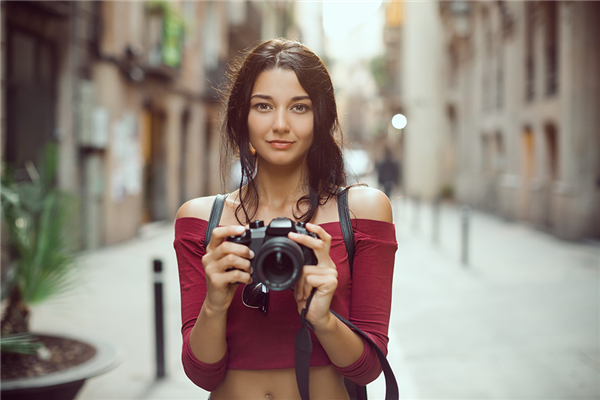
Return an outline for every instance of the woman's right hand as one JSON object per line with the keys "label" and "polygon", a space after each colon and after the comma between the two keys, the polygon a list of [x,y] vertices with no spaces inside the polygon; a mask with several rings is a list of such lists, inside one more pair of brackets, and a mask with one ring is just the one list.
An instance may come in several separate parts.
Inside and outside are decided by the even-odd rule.
{"label": "woman's right hand", "polygon": [[206,310],[215,313],[222,313],[227,311],[233,299],[238,284],[248,284],[252,282],[250,260],[254,257],[254,253],[246,245],[226,241],[226,237],[242,235],[246,228],[242,226],[226,226],[213,229],[211,241],[206,248],[206,253],[202,259],[206,277],[207,292],[204,306]]}

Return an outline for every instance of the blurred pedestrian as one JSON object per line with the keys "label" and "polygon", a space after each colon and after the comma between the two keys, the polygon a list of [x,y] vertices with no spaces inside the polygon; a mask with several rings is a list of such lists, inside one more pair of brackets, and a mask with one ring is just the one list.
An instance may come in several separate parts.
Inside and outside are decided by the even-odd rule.
{"label": "blurred pedestrian", "polygon": [[391,197],[395,187],[401,184],[401,167],[399,162],[394,157],[390,149],[386,148],[385,152],[385,156],[383,160],[377,163],[376,167],[378,175],[378,181],[383,190],[388,197]]}
{"label": "blurred pedestrian", "polygon": [[[305,317],[314,330],[309,334],[314,346],[310,360],[310,394],[313,399],[349,399],[342,377],[365,384],[377,378],[381,371],[374,347],[332,314],[331,309],[353,322],[383,351],[387,350],[394,256],[397,246],[389,199],[376,188],[346,186],[342,153],[334,136],[339,130],[333,86],[328,72],[318,56],[297,41],[278,39],[259,44],[233,72],[231,85],[226,97],[222,136],[230,153],[240,158],[242,175],[239,188],[226,197],[221,217],[216,219],[219,226],[212,230],[207,229],[215,196],[194,199],[181,206],[175,224],[175,246],[180,274],[182,314],[183,363],[186,374],[197,385],[211,392],[211,399],[300,398],[294,368],[294,340],[301,323],[299,313],[307,306]],[[316,257],[315,265],[305,265],[292,290],[271,291],[252,268],[254,258],[261,259],[248,246],[230,241],[246,231],[244,226],[254,221],[272,221],[277,216],[303,223],[312,236],[289,233],[285,239],[311,249]],[[352,274],[338,217],[338,195],[346,190],[356,243]],[[282,263],[279,249],[274,262]]]}

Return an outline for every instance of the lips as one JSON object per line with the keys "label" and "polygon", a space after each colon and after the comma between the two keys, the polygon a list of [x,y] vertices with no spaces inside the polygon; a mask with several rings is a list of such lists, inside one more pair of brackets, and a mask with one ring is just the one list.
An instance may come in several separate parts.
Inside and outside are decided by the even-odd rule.
{"label": "lips", "polygon": [[286,149],[292,146],[293,142],[292,142],[276,140],[274,141],[270,141],[268,142],[273,148],[281,150]]}

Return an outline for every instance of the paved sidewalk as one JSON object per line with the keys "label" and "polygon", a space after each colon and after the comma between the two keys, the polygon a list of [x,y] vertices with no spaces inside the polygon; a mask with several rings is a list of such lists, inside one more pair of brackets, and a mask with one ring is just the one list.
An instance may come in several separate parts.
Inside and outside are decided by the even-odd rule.
{"label": "paved sidewalk", "polygon": [[[37,311],[32,322],[35,330],[70,332],[80,335],[92,335],[118,345],[124,353],[124,362],[113,371],[87,381],[76,400],[124,400],[147,399],[182,400],[208,398],[208,393],[197,387],[186,378],[181,365],[180,303],[177,267],[173,246],[173,223],[168,223],[145,226],[138,238],[121,244],[83,255],[82,287],[59,303],[44,306]],[[154,275],[152,262],[156,257],[164,262],[164,298],[166,378],[159,381],[153,379],[156,375],[154,321]]]}
{"label": "paved sidewalk", "polygon": [[[432,244],[430,207],[424,204],[416,213],[416,206],[396,198],[393,202],[399,245],[395,275],[389,358],[400,385],[402,399],[600,399],[599,373],[600,369],[599,331],[600,301],[600,249],[592,244],[568,243],[518,223],[507,223],[496,217],[475,212],[472,219],[470,265],[466,267],[460,264],[460,220],[456,207],[449,205],[442,206],[439,245]],[[172,246],[173,234],[172,223],[146,226],[138,239],[83,255],[82,287],[61,301],[35,309],[32,324],[34,329],[96,336],[119,345],[125,356],[123,363],[113,371],[90,380],[78,395],[77,400],[163,399],[168,400],[206,399],[208,394],[191,383],[184,375],[180,359],[181,342],[177,267]],[[165,272],[165,298],[167,379],[155,382],[152,261],[155,257],[163,260]],[[370,399],[383,399],[384,384],[382,377],[369,387]]]}
{"label": "paved sidewalk", "polygon": [[600,339],[600,249],[597,245],[565,242],[520,223],[511,223],[491,215],[473,211],[470,226],[470,243],[469,266],[462,266],[460,240],[461,219],[457,207],[450,205],[441,206],[439,244],[433,245],[433,214],[431,205],[425,204],[419,207],[404,199],[395,199],[394,203],[399,245],[396,267],[391,332],[391,357],[398,366],[396,375],[404,373],[401,397],[409,399],[600,399]]}

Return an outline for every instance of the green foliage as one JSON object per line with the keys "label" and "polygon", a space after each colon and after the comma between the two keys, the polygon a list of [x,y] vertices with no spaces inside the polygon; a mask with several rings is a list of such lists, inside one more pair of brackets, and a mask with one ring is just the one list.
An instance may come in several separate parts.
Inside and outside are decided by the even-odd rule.
{"label": "green foliage", "polygon": [[35,337],[30,334],[26,334],[18,333],[20,334],[5,335],[0,338],[0,352],[5,353],[36,354],[38,350],[42,347],[42,343],[38,341]]}
{"label": "green foliage", "polygon": [[165,65],[172,67],[179,67],[182,59],[182,42],[184,33],[186,29],[186,25],[182,17],[180,12],[171,1],[161,0],[146,1],[146,8],[148,12],[161,14],[163,19],[162,50],[161,49],[162,59]]}
{"label": "green foliage", "polygon": [[388,85],[389,79],[386,69],[385,62],[386,64],[386,59],[385,55],[381,55],[376,57],[371,60],[370,65],[371,73],[377,85],[380,89],[384,88]]}
{"label": "green foliage", "polygon": [[14,173],[10,169],[6,169],[1,182],[1,203],[2,217],[7,229],[11,249],[13,284],[17,286],[23,302],[28,306],[48,300],[64,293],[74,286],[74,269],[76,257],[75,220],[77,209],[76,197],[58,190],[54,184],[58,161],[58,153],[55,145],[49,145],[46,150],[38,176],[33,174],[31,182],[17,182]]}

